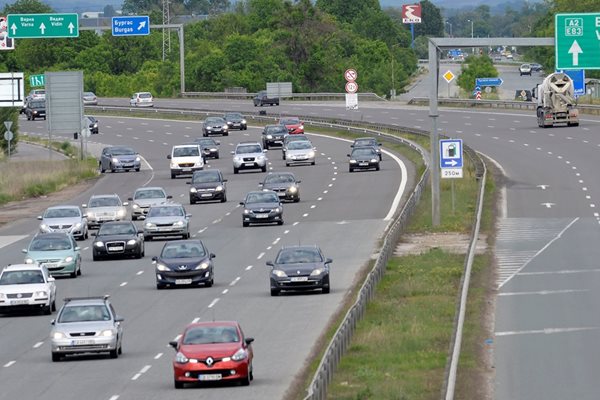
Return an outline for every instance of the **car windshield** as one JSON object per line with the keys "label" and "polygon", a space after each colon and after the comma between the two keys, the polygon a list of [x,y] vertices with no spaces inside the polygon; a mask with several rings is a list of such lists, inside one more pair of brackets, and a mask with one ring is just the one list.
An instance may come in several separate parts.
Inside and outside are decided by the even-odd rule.
{"label": "car windshield", "polygon": [[206,256],[206,252],[203,246],[198,243],[174,243],[165,245],[161,253],[161,258],[167,259],[180,258],[195,258],[202,257]]}
{"label": "car windshield", "polygon": [[45,213],[43,218],[62,218],[81,217],[81,214],[79,209],[73,208],[56,208],[52,209],[48,209]]}
{"label": "car windshield", "polygon": [[58,319],[58,323],[86,322],[93,321],[110,321],[111,317],[108,308],[104,305],[84,305],[78,306],[74,305],[72,306],[66,306],[62,311]]}
{"label": "car windshield", "polygon": [[145,190],[140,190],[135,192],[134,197],[134,199],[148,199],[161,198],[165,198],[166,196],[165,192],[161,190],[157,189],[143,189]]}
{"label": "car windshield", "polygon": [[297,118],[286,118],[288,119],[284,119],[280,120],[280,124],[285,125],[291,125],[300,124],[300,120]]}
{"label": "car windshield", "polygon": [[268,175],[265,179],[264,183],[291,183],[295,182],[295,180],[293,176],[289,174],[271,174],[273,175]]}
{"label": "car windshield", "polygon": [[354,141],[354,146],[358,147],[359,146],[373,146],[377,145],[376,141],[373,139],[358,139]]}
{"label": "car windshield", "polygon": [[96,198],[92,198],[87,206],[91,208],[100,207],[110,207],[121,206],[120,200],[118,198],[114,197],[100,197]]}
{"label": "car windshield", "polygon": [[284,249],[280,251],[275,262],[278,264],[311,263],[323,262],[321,255],[317,249],[307,249],[303,248],[301,249]]}
{"label": "car windshield", "polygon": [[236,152],[238,154],[242,154],[261,153],[262,149],[260,145],[246,145],[244,146],[238,146]]}
{"label": "car windshield", "polygon": [[218,172],[214,171],[201,171],[203,172],[195,173],[193,176],[192,182],[194,183],[198,183],[219,182],[221,180]]}
{"label": "car windshield", "polygon": [[85,97],[95,97],[95,94],[92,92],[84,92],[83,95]]}
{"label": "car windshield", "polygon": [[137,230],[133,224],[129,223],[124,223],[122,224],[105,224],[101,226],[98,232],[98,236],[111,235],[135,235],[137,232]]}
{"label": "car windshield", "polygon": [[173,157],[184,157],[199,156],[199,148],[196,146],[191,146],[187,147],[177,147],[173,149]]}
{"label": "car windshield", "polygon": [[42,272],[38,270],[23,270],[21,271],[5,271],[0,278],[0,285],[32,284],[45,283],[44,277]]}
{"label": "car windshield", "polygon": [[136,154],[134,150],[130,148],[118,147],[114,147],[116,148],[112,148],[111,151],[110,151],[113,156],[124,155],[134,155]]}
{"label": "car windshield", "polygon": [[45,237],[42,234],[41,236],[34,238],[29,248],[30,251],[57,251],[68,250],[72,248],[71,243],[68,239],[64,238],[57,238],[55,237],[51,238]]}
{"label": "car windshield", "polygon": [[280,133],[284,134],[287,133],[287,129],[282,125],[278,125],[280,126],[269,126],[266,128],[266,132],[269,134],[275,134]]}
{"label": "car windshield", "polygon": [[229,113],[225,115],[226,120],[227,119],[241,119],[244,117],[241,114],[237,113]]}
{"label": "car windshield", "polygon": [[239,342],[239,336],[236,328],[229,326],[213,326],[209,327],[192,327],[187,330],[183,338],[183,345],[220,343],[228,343]]}
{"label": "car windshield", "polygon": [[179,216],[185,216],[183,209],[180,207],[151,207],[148,213],[148,217],[158,217]]}
{"label": "car windshield", "polygon": [[149,93],[139,93],[138,97],[141,98],[150,98],[153,96]]}
{"label": "car windshield", "polygon": [[309,141],[308,137],[306,135],[302,135],[297,134],[293,135],[287,135],[285,138],[285,140],[289,143],[295,141]]}
{"label": "car windshield", "polygon": [[32,101],[29,103],[30,107],[31,108],[45,108],[45,101]]}
{"label": "car windshield", "polygon": [[307,149],[311,149],[312,147],[311,143],[306,141],[292,141],[294,142],[290,142],[288,146],[288,149],[292,150]]}
{"label": "car windshield", "polygon": [[278,195],[275,193],[257,192],[255,193],[251,193],[247,195],[246,199],[246,203],[279,203]]}
{"label": "car windshield", "polygon": [[210,124],[224,124],[225,122],[222,118],[210,117],[211,118],[206,118],[205,123]]}
{"label": "car windshield", "polygon": [[202,139],[199,138],[194,141],[202,146],[217,146],[217,144],[215,140],[210,138]]}
{"label": "car windshield", "polygon": [[353,157],[358,156],[369,156],[376,155],[374,149],[369,147],[364,147],[366,148],[357,148],[352,151],[352,155]]}

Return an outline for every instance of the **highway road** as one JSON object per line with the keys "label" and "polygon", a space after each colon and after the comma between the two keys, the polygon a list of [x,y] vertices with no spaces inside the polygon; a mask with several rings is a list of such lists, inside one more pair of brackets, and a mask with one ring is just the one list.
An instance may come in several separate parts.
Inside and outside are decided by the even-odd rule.
{"label": "highway road", "polygon": [[[207,399],[276,399],[284,397],[331,318],[348,294],[360,271],[372,258],[389,220],[389,214],[414,184],[414,167],[392,153],[385,153],[381,171],[348,173],[347,164],[348,142],[319,135],[312,136],[318,155],[316,166],[285,167],[278,150],[268,151],[270,171],[290,170],[301,180],[301,203],[284,204],[285,225],[242,227],[240,201],[246,192],[257,188],[265,173],[249,171],[234,176],[229,152],[238,141],[259,139],[260,127],[252,126],[246,131],[234,131],[227,137],[220,137],[221,159],[209,161],[209,168],[220,168],[228,179],[228,202],[188,205],[186,178],[170,179],[167,156],[173,144],[184,143],[201,134],[201,122],[102,117],[100,135],[91,137],[90,151],[98,155],[104,145],[120,144],[135,147],[145,159],[141,172],[106,174],[89,190],[70,200],[70,204],[85,204],[91,194],[118,193],[124,201],[138,187],[146,185],[163,187],[192,214],[192,235],[203,240],[215,255],[215,287],[156,291],[151,257],[159,253],[164,241],[147,242],[146,257],[140,260],[120,260],[93,262],[91,258],[91,238],[80,243],[83,256],[82,277],[57,280],[59,298],[110,294],[117,313],[125,318],[123,355],[116,360],[105,357],[81,357],[55,363],[51,362],[48,338],[51,317],[38,315],[0,316],[0,399],[24,398],[113,400],[120,399],[190,399],[200,397]],[[215,319],[239,320],[247,335],[255,338],[254,380],[250,387],[218,385],[202,391],[173,389],[171,361],[175,353],[168,345],[189,322]],[[270,297],[266,260],[272,260],[281,245],[300,244],[319,244],[325,255],[334,260],[331,269],[332,289],[330,294],[296,294]],[[0,254],[4,264],[23,262],[22,251],[37,229],[39,221],[34,218],[0,228]],[[44,135],[45,121],[21,121],[22,132]]]}
{"label": "highway road", "polygon": [[[440,109],[439,131],[451,137],[463,138],[467,144],[495,160],[505,174],[504,199],[499,208],[497,239],[495,243],[497,286],[492,350],[494,355],[494,397],[499,400],[530,399],[598,399],[595,371],[600,370],[600,359],[596,345],[600,334],[600,322],[595,308],[600,300],[600,270],[598,266],[600,230],[600,186],[597,179],[597,160],[600,154],[600,118],[583,115],[579,127],[537,128],[534,112]],[[281,107],[266,108],[268,113],[277,114],[326,115],[360,120],[377,121],[430,130],[429,110],[388,103],[361,102],[359,111],[346,111],[342,102],[318,103],[285,102]],[[217,109],[254,110],[249,101],[229,102],[202,100],[158,100],[166,105]]]}

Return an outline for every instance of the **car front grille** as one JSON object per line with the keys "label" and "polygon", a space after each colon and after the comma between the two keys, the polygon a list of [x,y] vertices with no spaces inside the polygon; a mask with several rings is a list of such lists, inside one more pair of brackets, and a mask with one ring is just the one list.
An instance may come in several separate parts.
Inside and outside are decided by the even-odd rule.
{"label": "car front grille", "polygon": [[7,298],[9,299],[26,298],[31,298],[33,295],[33,293],[10,293],[12,294],[7,294]]}
{"label": "car front grille", "polygon": [[172,227],[173,225],[173,223],[157,223],[156,226],[159,227]]}
{"label": "car front grille", "polygon": [[91,332],[72,332],[68,335],[71,337],[86,337],[95,336],[97,332],[93,331]]}
{"label": "car front grille", "polygon": [[194,163],[179,163],[178,165],[183,168],[188,167],[193,167],[194,165]]}
{"label": "car front grille", "polygon": [[59,351],[72,351],[75,349],[82,352],[87,351],[97,351],[108,350],[110,345],[106,344],[87,344],[85,345],[63,346],[58,347]]}
{"label": "car front grille", "polygon": [[49,229],[50,228],[54,230],[59,229],[70,229],[72,226],[72,224],[68,224],[70,225],[49,225]]}
{"label": "car front grille", "polygon": [[245,162],[253,162],[255,161],[255,157],[244,157],[243,160]]}
{"label": "car front grille", "polygon": [[57,263],[61,261],[61,259],[40,259],[35,261],[39,262],[38,263],[42,264],[46,264],[51,263],[49,264],[56,263]]}

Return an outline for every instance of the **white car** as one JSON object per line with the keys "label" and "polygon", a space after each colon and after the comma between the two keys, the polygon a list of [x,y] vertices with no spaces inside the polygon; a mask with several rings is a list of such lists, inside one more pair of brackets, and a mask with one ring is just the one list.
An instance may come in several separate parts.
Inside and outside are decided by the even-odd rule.
{"label": "white car", "polygon": [[66,205],[60,205],[47,208],[43,215],[38,216],[37,219],[41,221],[39,229],[41,233],[60,232],[64,232],[69,233],[79,240],[83,240],[88,238],[88,225],[86,217],[82,212],[80,208],[76,206]]}
{"label": "white car", "polygon": [[287,146],[287,150],[285,154],[285,161],[287,167],[294,164],[308,164],[315,165],[315,156],[316,158],[315,149],[310,141],[292,141]]}
{"label": "white car", "polygon": [[532,69],[531,65],[526,63],[527,64],[522,64],[519,68],[520,76],[525,75],[530,75],[531,77]]}
{"label": "white car", "polygon": [[82,208],[87,209],[86,216],[88,223],[88,228],[93,229],[98,228],[102,223],[110,221],[120,221],[125,219],[127,215],[127,210],[128,202],[121,202],[120,197],[116,194],[108,194],[104,195],[92,195],[88,203],[86,204],[82,204]]}
{"label": "white car", "polygon": [[184,145],[177,145],[172,147],[171,154],[167,155],[167,157],[170,161],[170,169],[171,179],[175,179],[179,175],[187,174],[192,175],[194,171],[201,170],[204,168],[204,158],[199,144],[186,144]]}
{"label": "white car", "polygon": [[55,279],[49,273],[46,267],[35,264],[18,264],[5,267],[0,273],[0,313],[7,311],[30,309],[39,309],[45,314],[50,314],[56,310],[56,288]]}
{"label": "white car", "polygon": [[149,92],[137,92],[132,95],[130,99],[130,106],[137,107],[153,107],[153,97],[151,93]]}

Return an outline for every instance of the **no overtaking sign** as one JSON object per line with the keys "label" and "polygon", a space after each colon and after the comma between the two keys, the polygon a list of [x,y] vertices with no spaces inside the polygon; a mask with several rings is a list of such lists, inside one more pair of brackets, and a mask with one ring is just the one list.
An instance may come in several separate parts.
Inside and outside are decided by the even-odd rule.
{"label": "no overtaking sign", "polygon": [[349,82],[353,82],[356,81],[357,78],[357,74],[356,70],[352,69],[347,69],[344,74],[345,79]]}

